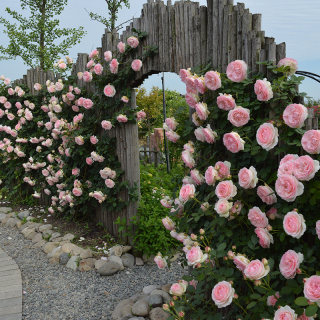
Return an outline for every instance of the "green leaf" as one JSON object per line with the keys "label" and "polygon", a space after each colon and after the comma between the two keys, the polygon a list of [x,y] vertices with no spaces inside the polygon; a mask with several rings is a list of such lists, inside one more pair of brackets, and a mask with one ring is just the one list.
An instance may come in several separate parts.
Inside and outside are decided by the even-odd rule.
{"label": "green leaf", "polygon": [[256,304],[258,302],[255,301],[253,301],[247,305],[247,309],[249,309],[253,308]]}
{"label": "green leaf", "polygon": [[295,299],[295,304],[299,306],[307,306],[308,304],[308,300],[304,297],[299,297]]}
{"label": "green leaf", "polygon": [[315,315],[318,310],[318,306],[315,304],[308,306],[306,309],[305,313],[307,317],[311,317]]}

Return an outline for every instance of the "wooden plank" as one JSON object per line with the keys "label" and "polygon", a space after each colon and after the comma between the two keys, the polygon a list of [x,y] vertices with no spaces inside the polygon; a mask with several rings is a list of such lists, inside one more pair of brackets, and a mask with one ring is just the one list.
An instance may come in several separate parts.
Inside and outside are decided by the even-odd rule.
{"label": "wooden plank", "polygon": [[262,15],[260,14],[253,14],[252,17],[252,30],[259,31],[261,31],[261,27]]}
{"label": "wooden plank", "polygon": [[178,73],[177,67],[176,64],[176,40],[175,21],[175,12],[174,8],[172,5],[168,6],[168,17],[169,21],[168,22],[169,28],[169,32],[168,36],[169,40],[169,51],[168,49],[169,55],[169,70]]}
{"label": "wooden plank", "polygon": [[213,47],[213,36],[212,38],[213,30],[213,0],[209,0],[208,2],[207,0],[207,33],[206,37],[207,41],[207,53],[206,55],[207,59],[205,60],[212,62],[213,62],[211,58],[212,57]]}
{"label": "wooden plank", "polygon": [[192,19],[192,17],[190,17],[190,3],[185,2],[181,2],[181,8],[183,8],[182,12],[181,13],[183,16],[181,18],[183,22],[183,33],[184,37],[183,56],[184,60],[183,61],[183,68],[187,68],[191,66],[190,59],[190,45],[189,43],[191,39]]}
{"label": "wooden plank", "polygon": [[201,17],[200,8],[197,2],[194,6],[195,13],[194,20],[194,34],[195,38],[192,45],[193,46],[192,50],[194,59],[194,65],[195,67],[199,67],[202,63],[202,59],[201,54],[202,51],[206,52],[206,48],[205,46],[203,51],[201,45]]}
{"label": "wooden plank", "polygon": [[242,24],[243,20],[242,17],[244,13],[244,4],[242,3],[237,3],[237,59],[242,59]]}
{"label": "wooden plank", "polygon": [[286,43],[284,42],[281,43],[276,46],[276,61],[277,63],[282,59],[286,57]]}
{"label": "wooden plank", "polygon": [[[247,64],[249,61],[249,36],[249,31],[251,31],[252,23],[252,16],[248,9],[245,9],[242,18],[242,60],[244,60]],[[250,49],[251,51],[251,46]]]}
{"label": "wooden plank", "polygon": [[226,69],[229,61],[229,57],[231,54],[231,48],[232,20],[232,12],[233,6],[231,5],[227,5],[224,7],[223,18],[223,27],[222,25],[223,30],[222,49],[222,70],[224,73]]}
{"label": "wooden plank", "polygon": [[182,67],[183,69],[182,62],[182,58],[181,49],[182,41],[181,37],[182,33],[180,22],[180,17],[179,2],[175,2],[174,4],[175,22],[175,34],[176,34],[175,38],[175,42],[176,46],[175,45],[176,66],[176,70],[179,71]]}
{"label": "wooden plank", "polygon": [[212,16],[208,18],[213,20],[212,21],[213,26],[212,33],[212,39],[213,43],[212,50],[210,54],[212,63],[214,69],[219,69],[219,61],[218,57],[219,51],[219,1],[217,0],[213,0],[213,7]]}
{"label": "wooden plank", "polygon": [[223,64],[224,57],[223,50],[223,41],[225,32],[227,35],[228,31],[227,29],[224,29],[224,9],[227,3],[227,0],[219,0],[219,10],[218,15],[219,13],[218,27],[219,31],[218,36],[219,34],[218,43],[218,62],[219,70],[224,71]]}
{"label": "wooden plank", "polygon": [[200,9],[200,46],[199,46],[201,54],[201,65],[206,65],[208,61],[207,48],[207,24],[208,20],[207,15],[207,7],[203,6],[201,6]]}
{"label": "wooden plank", "polygon": [[256,36],[253,38],[252,45],[252,72],[254,73],[258,73],[259,71],[259,65],[256,63],[259,62],[260,57],[261,45],[261,41],[260,37]]}

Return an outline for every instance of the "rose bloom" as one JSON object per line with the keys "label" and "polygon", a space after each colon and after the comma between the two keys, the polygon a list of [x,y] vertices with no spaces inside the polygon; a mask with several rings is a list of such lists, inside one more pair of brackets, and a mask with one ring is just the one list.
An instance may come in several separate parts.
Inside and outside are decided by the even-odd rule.
{"label": "rose bloom", "polygon": [[235,132],[230,132],[232,133],[228,133],[224,134],[223,138],[223,142],[225,146],[227,149],[228,150],[233,153],[237,153],[242,150],[244,150],[244,147],[245,141],[241,139],[240,135],[239,134]]}
{"label": "rose bloom", "polygon": [[128,38],[127,41],[128,45],[132,48],[136,48],[139,44],[139,40],[136,37],[132,36]]}
{"label": "rose bloom", "polygon": [[257,80],[254,86],[254,90],[257,96],[257,99],[260,101],[268,101],[273,98],[273,93],[271,85],[271,84],[266,78],[262,80]]}
{"label": "rose bloom", "polygon": [[225,181],[220,181],[215,190],[215,193],[219,199],[225,199],[227,200],[234,197],[237,193],[237,188],[230,179]]}
{"label": "rose bloom", "polygon": [[92,80],[92,73],[91,73],[87,71],[85,71],[82,76],[82,78],[84,81],[85,82],[91,82]]}
{"label": "rose bloom", "polygon": [[297,320],[314,320],[314,317],[307,317],[305,313],[305,310],[304,313],[302,315],[298,316]]}
{"label": "rose bloom", "polygon": [[192,179],[196,185],[201,185],[203,183],[204,179],[204,178],[199,172],[197,169],[194,169],[190,171],[190,174]]}
{"label": "rose bloom", "polygon": [[195,165],[195,161],[192,156],[192,155],[189,151],[185,150],[184,150],[181,155],[181,157],[186,166],[190,168],[190,169],[194,167]]}
{"label": "rose bloom", "polygon": [[164,198],[160,200],[161,205],[165,207],[166,208],[170,209],[172,207],[172,203],[173,201],[169,198],[171,197],[165,196]]}
{"label": "rose bloom", "polygon": [[217,98],[217,102],[218,108],[219,108],[226,111],[233,110],[236,106],[236,104],[234,98],[229,94],[223,94],[221,92]]}
{"label": "rose bloom", "polygon": [[320,221],[319,219],[316,223],[316,233],[320,241]]}
{"label": "rose bloom", "polygon": [[231,61],[227,67],[226,73],[228,78],[232,81],[235,82],[240,82],[246,79],[247,77],[247,64],[242,60],[236,60],[232,62]]}
{"label": "rose bloom", "polygon": [[197,77],[199,78],[195,78],[195,85],[198,93],[203,94],[204,94],[206,89],[204,79],[204,77]]}
{"label": "rose bloom", "polygon": [[298,269],[299,269],[300,265],[303,261],[304,257],[303,254],[295,252],[294,250],[289,250],[283,254],[280,261],[279,268],[282,275],[287,279],[293,279],[296,275]]}
{"label": "rose bloom", "polygon": [[250,118],[250,110],[246,108],[244,108],[240,106],[236,106],[234,109],[229,111],[228,115],[228,119],[234,126],[239,127],[246,125],[249,122]]}
{"label": "rose bloom", "polygon": [[187,69],[180,69],[179,74],[179,75],[181,79],[181,81],[185,83],[186,82],[186,78],[190,76],[191,76],[191,74],[190,69],[186,70]]}
{"label": "rose bloom", "polygon": [[306,229],[305,219],[304,219],[303,215],[296,212],[297,211],[292,211],[287,213],[284,217],[283,222],[283,227],[286,234],[298,239],[305,233]]}
{"label": "rose bloom", "polygon": [[299,158],[299,156],[295,154],[288,154],[282,158],[280,162],[277,174],[278,176],[282,174],[293,174],[295,166],[295,160]]}
{"label": "rose bloom", "polygon": [[277,181],[276,179],[275,187],[277,194],[284,200],[288,202],[292,202],[295,201],[296,197],[302,195],[304,191],[304,185],[300,182],[293,176],[288,174],[281,174],[283,175],[279,175]]}
{"label": "rose bloom", "polygon": [[86,67],[87,69],[91,69],[94,65],[95,64],[94,60],[90,60],[87,64]]}
{"label": "rose bloom", "polygon": [[163,269],[167,267],[167,263],[165,258],[162,257],[161,253],[157,253],[159,254],[156,256],[155,255],[154,261],[157,265],[159,269]]}
{"label": "rose bloom", "polygon": [[247,189],[251,189],[255,187],[258,181],[256,169],[252,166],[248,169],[246,168],[242,168],[239,172],[238,174],[239,184],[242,188]]}
{"label": "rose bloom", "polygon": [[109,84],[105,86],[104,89],[104,94],[108,97],[113,97],[115,95],[116,91],[114,86]]}
{"label": "rose bloom", "polygon": [[275,306],[275,305],[277,301],[280,297],[280,296],[279,292],[276,292],[275,295],[271,295],[267,297],[267,305],[270,306]]}
{"label": "rose bloom", "polygon": [[269,273],[270,269],[269,265],[267,263],[266,267],[261,261],[257,259],[250,262],[246,267],[244,271],[244,274],[248,279],[253,280],[259,280],[264,277]]}
{"label": "rose bloom", "polygon": [[269,205],[271,205],[277,202],[277,199],[275,193],[270,187],[265,185],[266,186],[259,186],[257,189],[257,194],[263,202]]}
{"label": "rose bloom", "polygon": [[163,224],[166,229],[170,231],[175,229],[175,224],[168,216],[164,218],[163,217],[162,222]]}
{"label": "rose bloom", "polygon": [[244,271],[246,267],[250,262],[251,261],[244,256],[244,255],[239,254],[237,255],[233,258],[233,261],[237,268],[242,272]]}
{"label": "rose bloom", "polygon": [[281,307],[276,311],[274,316],[274,320],[296,320],[297,318],[297,316],[294,310],[292,309],[287,305],[285,307]]}
{"label": "rose bloom", "polygon": [[214,167],[217,171],[220,179],[224,179],[228,177],[230,174],[231,163],[227,161],[221,162],[223,161],[218,161],[215,165]]}
{"label": "rose bloom", "polygon": [[175,132],[171,130],[167,131],[166,132],[166,136],[168,140],[174,143],[175,143],[179,140],[180,136]]}
{"label": "rose bloom", "polygon": [[210,166],[209,166],[205,173],[205,180],[208,185],[214,185],[216,181],[216,180],[218,177],[218,173],[216,169],[214,167]]}
{"label": "rose bloom", "polygon": [[75,143],[79,145],[83,145],[84,144],[84,140],[82,136],[79,136],[75,137]]}
{"label": "rose bloom", "polygon": [[72,193],[76,196],[78,197],[82,195],[82,189],[80,188],[73,188]]}
{"label": "rose bloom", "polygon": [[203,253],[200,247],[198,246],[194,246],[189,250],[187,251],[186,256],[186,257],[188,261],[188,265],[191,266],[191,265],[194,266],[198,264],[199,263],[203,263],[208,257],[208,255]]}
{"label": "rose bloom", "polygon": [[101,64],[96,64],[94,67],[94,71],[97,75],[101,75],[103,71],[103,68]]}
{"label": "rose bloom", "polygon": [[73,169],[72,170],[72,175],[78,176],[80,173],[80,169],[79,168],[75,168]]}
{"label": "rose bloom", "polygon": [[89,55],[89,57],[90,59],[96,57],[100,56],[99,55],[99,51],[96,49],[94,49]]}
{"label": "rose bloom", "polygon": [[127,103],[129,102],[129,98],[126,96],[122,96],[121,99],[122,102]]}
{"label": "rose bloom", "polygon": [[120,53],[124,53],[125,49],[125,43],[121,42],[120,41],[117,45],[117,47]]}
{"label": "rose bloom", "polygon": [[217,133],[211,129],[210,124],[208,124],[206,128],[203,128],[202,132],[204,136],[207,143],[211,144],[215,142],[215,138],[217,137]]}
{"label": "rose bloom", "polygon": [[93,103],[91,99],[84,99],[83,102],[83,107],[86,109],[91,109],[93,105]]}
{"label": "rose bloom", "polygon": [[138,121],[142,120],[146,118],[146,113],[142,110],[141,110],[137,112],[136,115]]}
{"label": "rose bloom", "polygon": [[87,157],[86,159],[86,163],[89,165],[92,165],[94,161],[93,160],[91,157]]}
{"label": "rose bloom", "polygon": [[254,207],[250,209],[248,213],[248,218],[253,226],[257,227],[258,228],[266,228],[268,224],[268,218],[267,218],[265,213],[260,210],[260,208],[256,207]]}
{"label": "rose bloom", "polygon": [[132,61],[131,68],[136,72],[140,71],[142,67],[142,61],[138,59],[136,59]]}
{"label": "rose bloom", "polygon": [[208,110],[207,105],[206,103],[197,103],[195,106],[196,111],[198,116],[200,120],[204,120],[203,121],[207,119],[207,118],[210,113]]}
{"label": "rose bloom", "polygon": [[195,128],[194,132],[196,139],[202,142],[205,142],[206,141],[205,136],[203,131],[203,127],[200,127],[196,129]]}
{"label": "rose bloom", "polygon": [[115,186],[115,182],[114,181],[110,179],[106,179],[105,181],[105,185],[109,188],[113,188]]}
{"label": "rose bloom", "polygon": [[111,51],[108,51],[104,52],[104,58],[106,62],[108,62],[112,60],[112,52]]}
{"label": "rose bloom", "polygon": [[171,295],[178,296],[182,296],[186,291],[187,285],[183,282],[179,282],[181,283],[176,283],[172,284],[171,288],[170,286],[170,291],[169,291]]}
{"label": "rose bloom", "polygon": [[109,121],[105,120],[104,119],[101,123],[102,128],[105,130],[110,130],[112,127],[112,123]]}
{"label": "rose bloom", "polygon": [[220,73],[219,73],[215,71],[209,71],[205,74],[204,79],[205,85],[208,89],[212,90],[216,90],[220,88],[221,86],[221,82]]}
{"label": "rose bloom", "polygon": [[179,195],[179,198],[181,202],[185,202],[194,197],[195,193],[195,186],[192,184],[186,184],[181,187]]}
{"label": "rose bloom", "polygon": [[212,299],[218,308],[222,308],[227,306],[231,304],[235,294],[235,289],[233,288],[232,287],[230,283],[226,281],[221,281],[215,285],[212,291]]}
{"label": "rose bloom", "polygon": [[320,169],[319,162],[320,161],[314,160],[309,156],[307,155],[305,156],[301,156],[297,159],[294,162],[294,166],[293,173],[296,178],[301,181],[308,181],[312,179],[319,170]]}
{"label": "rose bloom", "polygon": [[269,123],[263,123],[258,129],[256,134],[256,138],[258,143],[261,147],[267,151],[271,150],[273,148],[277,145],[278,141],[278,129],[273,126],[273,124]]}
{"label": "rose bloom", "polygon": [[172,117],[170,118],[166,118],[165,121],[166,125],[172,130],[174,131],[174,129],[175,131],[178,124],[178,122],[174,119],[176,118]]}
{"label": "rose bloom", "polygon": [[313,275],[305,281],[304,286],[304,294],[305,298],[312,302],[316,302],[319,306],[320,300],[320,276],[316,275]]}
{"label": "rose bloom", "polygon": [[97,144],[99,140],[98,140],[96,136],[90,136],[90,142],[93,144]]}
{"label": "rose bloom", "polygon": [[302,138],[301,142],[303,149],[307,152],[311,154],[319,154],[320,152],[320,130],[307,130],[309,131],[305,132]]}
{"label": "rose bloom", "polygon": [[112,61],[110,63],[110,72],[114,74],[117,74],[118,72],[118,68],[119,64],[117,60],[118,59],[112,59]]}
{"label": "rose bloom", "polygon": [[286,107],[286,108],[283,113],[283,119],[286,125],[287,125],[292,128],[299,128],[303,127],[305,121],[308,117],[308,109],[304,106],[301,104],[291,104]]}
{"label": "rose bloom", "polygon": [[199,97],[197,95],[193,94],[186,93],[185,98],[186,102],[190,107],[195,108],[195,107],[198,102]]}
{"label": "rose bloom", "polygon": [[270,234],[266,228],[259,228],[259,227],[255,229],[255,232],[259,240],[259,243],[262,248],[270,248],[270,244],[272,243],[272,244],[274,243],[273,236]]}
{"label": "rose bloom", "polygon": [[289,75],[293,75],[297,70],[298,68],[298,64],[296,60],[292,58],[284,58],[279,61],[277,66],[279,67],[283,66],[288,67],[290,68]]}
{"label": "rose bloom", "polygon": [[229,202],[225,199],[219,199],[216,203],[214,208],[216,212],[217,212],[220,217],[224,217],[225,218],[229,217],[230,211],[233,205],[233,203],[231,202]]}

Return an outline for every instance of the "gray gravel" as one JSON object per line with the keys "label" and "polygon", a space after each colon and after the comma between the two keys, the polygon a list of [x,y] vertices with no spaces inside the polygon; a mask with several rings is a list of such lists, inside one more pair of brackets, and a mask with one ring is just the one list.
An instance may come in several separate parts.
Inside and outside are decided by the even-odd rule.
{"label": "gray gravel", "polygon": [[24,295],[23,296],[23,320],[94,320],[111,319],[111,314],[118,302],[140,292],[144,286],[154,284],[168,284],[182,277],[183,269],[176,264],[171,267],[170,271],[158,270],[157,266],[144,265],[123,271],[110,277],[102,277],[94,271],[86,272],[73,271],[61,265],[51,265],[46,256],[41,250],[32,248],[32,243],[21,235],[17,229],[0,227],[0,245],[16,262],[19,266],[22,274]]}

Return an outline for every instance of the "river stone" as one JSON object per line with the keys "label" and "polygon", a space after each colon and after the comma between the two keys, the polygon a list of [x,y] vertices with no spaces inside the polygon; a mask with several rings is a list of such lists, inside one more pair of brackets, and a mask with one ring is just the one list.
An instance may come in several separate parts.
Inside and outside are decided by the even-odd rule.
{"label": "river stone", "polygon": [[51,241],[62,236],[61,235],[59,232],[55,232],[51,235],[50,240]]}
{"label": "river stone", "polygon": [[6,218],[8,216],[4,213],[0,213],[0,222],[2,222],[2,219]]}
{"label": "river stone", "polygon": [[43,240],[42,235],[41,233],[36,233],[32,239],[32,242],[35,243],[39,242]]}
{"label": "river stone", "polygon": [[11,218],[7,215],[5,214],[1,214],[3,215],[0,217],[0,222],[3,224],[5,224],[8,220],[9,219]]}
{"label": "river stone", "polygon": [[121,258],[117,256],[110,256],[108,259],[108,261],[111,261],[116,263],[120,265],[120,270],[124,270],[124,268]]}
{"label": "river stone", "polygon": [[132,313],[133,315],[142,316],[146,316],[148,315],[150,310],[149,306],[147,302],[143,300],[138,300],[137,302],[133,304],[132,309]]}
{"label": "river stone", "polygon": [[121,245],[117,245],[112,247],[108,250],[110,250],[109,253],[110,251],[110,256],[116,256],[120,257],[122,255],[123,251],[123,249]]}
{"label": "river stone", "polygon": [[63,241],[72,241],[75,237],[73,234],[69,233],[63,236]]}
{"label": "river stone", "polygon": [[18,213],[18,218],[22,220],[28,217],[29,215],[30,217],[30,212],[29,210],[25,210]]}
{"label": "river stone", "polygon": [[53,258],[51,257],[57,258],[58,263],[59,262],[59,258],[60,256],[63,252],[61,246],[57,246],[59,247],[54,248],[52,251],[47,254],[48,259],[49,258]]}
{"label": "river stone", "polygon": [[22,234],[23,234],[25,238],[30,239],[30,240],[36,235],[35,228],[30,226],[31,227],[28,227],[24,229],[23,228]]}
{"label": "river stone", "polygon": [[66,267],[71,269],[75,271],[76,271],[78,267],[78,263],[79,257],[77,256],[72,256],[69,260],[66,266]]}
{"label": "river stone", "polygon": [[11,227],[11,228],[15,227],[16,223],[16,219],[12,218],[10,218],[6,221],[5,226],[7,227]]}
{"label": "river stone", "polygon": [[58,242],[47,242],[45,246],[43,247],[43,251],[47,254],[60,245],[59,244]]}
{"label": "river stone", "polygon": [[173,284],[165,284],[167,285],[163,285],[161,288],[162,291],[169,293],[170,289],[172,285]]}
{"label": "river stone", "polygon": [[59,260],[60,264],[65,265],[67,264],[70,258],[69,254],[64,252],[60,255]]}
{"label": "river stone", "polygon": [[132,268],[134,265],[135,260],[134,256],[128,253],[126,253],[121,256],[121,259],[124,266],[125,267]]}
{"label": "river stone", "polygon": [[11,212],[12,210],[12,208],[8,207],[0,207],[0,213],[1,213],[5,214]]}
{"label": "river stone", "polygon": [[38,242],[33,245],[33,248],[43,248],[46,244],[47,242],[44,240],[42,240]]}
{"label": "river stone", "polygon": [[148,285],[150,286],[145,286],[143,289],[143,293],[149,295],[147,294],[151,294],[151,292],[157,289],[160,289],[160,286],[156,285]]}
{"label": "river stone", "polygon": [[135,260],[135,264],[138,266],[143,266],[144,264],[143,260],[139,257],[136,257]]}
{"label": "river stone", "polygon": [[168,319],[170,315],[161,308],[159,307],[152,309],[149,315],[150,320],[164,320]]}
{"label": "river stone", "polygon": [[155,294],[154,295],[150,295],[149,298],[149,305],[154,308],[155,307],[162,307],[163,301],[163,299],[161,295]]}
{"label": "river stone", "polygon": [[132,317],[133,316],[131,311],[133,303],[134,302],[130,299],[125,299],[118,304],[112,314],[112,320],[119,320],[123,318],[128,316]]}
{"label": "river stone", "polygon": [[43,233],[43,237],[46,238],[46,239],[51,237],[51,236],[54,232],[50,229],[46,230],[42,232]]}
{"label": "river stone", "polygon": [[95,263],[95,269],[99,269],[106,261],[107,260],[96,260]]}
{"label": "river stone", "polygon": [[21,228],[22,222],[21,221],[17,219],[16,224],[16,226],[19,230]]}
{"label": "river stone", "polygon": [[52,229],[52,225],[50,224],[45,224],[43,225],[42,225],[38,227],[38,231],[43,233],[43,232],[47,230],[51,230]]}
{"label": "river stone", "polygon": [[109,276],[114,274],[121,270],[122,264],[121,265],[118,263],[114,261],[108,261],[104,261],[106,262],[101,266],[100,267],[97,271],[100,275],[105,276]]}
{"label": "river stone", "polygon": [[95,264],[96,259],[92,258],[88,258],[86,259],[82,259],[79,264],[79,271],[83,272],[85,271],[89,271],[93,269]]}
{"label": "river stone", "polygon": [[131,246],[125,245],[127,246],[122,246],[122,253],[126,253],[130,251],[132,248],[132,246]]}
{"label": "river stone", "polygon": [[151,295],[158,295],[162,296],[163,299],[165,303],[169,303],[171,299],[170,295],[166,292],[162,290],[156,290],[158,289],[154,290],[151,293]]}
{"label": "river stone", "polygon": [[83,259],[91,258],[93,255],[91,249],[87,248],[89,249],[82,249],[81,247],[80,254],[80,258]]}

